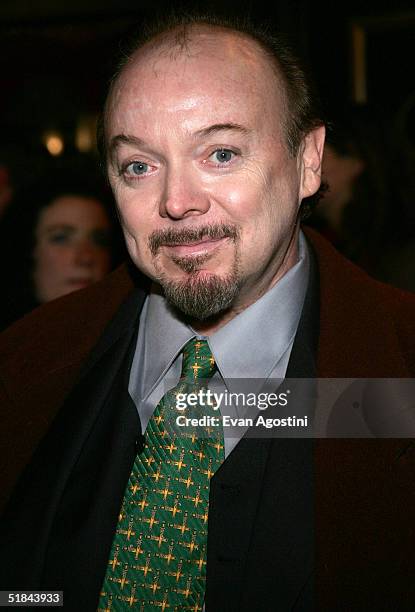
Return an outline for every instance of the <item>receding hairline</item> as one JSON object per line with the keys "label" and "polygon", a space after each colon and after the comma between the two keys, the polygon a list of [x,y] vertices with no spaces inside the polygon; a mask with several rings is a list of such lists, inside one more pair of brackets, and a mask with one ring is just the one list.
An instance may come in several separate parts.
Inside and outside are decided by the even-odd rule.
{"label": "receding hairline", "polygon": [[248,40],[252,45],[266,61],[275,68],[279,69],[277,58],[269,53],[263,44],[248,32],[241,31],[225,25],[195,22],[195,23],[176,25],[170,29],[159,33],[153,37],[139,44],[122,65],[118,77],[123,71],[123,69],[136,59],[138,55],[157,51],[166,52],[171,52],[172,59],[180,54],[190,53],[192,44],[197,42],[197,37],[204,33],[209,34],[213,32],[230,36],[242,40]]}
{"label": "receding hairline", "polygon": [[288,100],[286,83],[277,57],[270,52],[261,41],[257,40],[252,34],[219,24],[201,23],[196,22],[191,24],[179,24],[166,31],[161,32],[139,44],[136,49],[125,58],[113,80],[106,99],[104,111],[104,123],[107,125],[111,100],[119,82],[127,71],[137,62],[149,56],[167,58],[173,61],[186,54],[191,55],[191,49],[193,44],[197,45],[197,40],[200,35],[207,34],[214,32],[225,35],[244,41],[248,41],[259,59],[269,66],[275,77],[276,91],[281,95],[280,100],[282,105],[283,119],[284,125],[288,119]]}
{"label": "receding hairline", "polygon": [[308,133],[324,124],[319,96],[305,64],[295,51],[288,36],[275,30],[267,23],[258,26],[247,18],[229,18],[204,14],[178,14],[173,14],[140,26],[139,34],[131,39],[116,70],[110,83],[103,111],[99,118],[97,133],[98,150],[105,167],[107,159],[107,129],[111,107],[119,82],[132,62],[141,55],[159,50],[164,56],[170,53],[172,58],[190,50],[192,41],[199,32],[228,34],[248,44],[256,54],[259,62],[268,67],[275,80],[276,91],[281,105],[280,123],[285,135],[285,142],[291,156],[297,155],[301,142]]}

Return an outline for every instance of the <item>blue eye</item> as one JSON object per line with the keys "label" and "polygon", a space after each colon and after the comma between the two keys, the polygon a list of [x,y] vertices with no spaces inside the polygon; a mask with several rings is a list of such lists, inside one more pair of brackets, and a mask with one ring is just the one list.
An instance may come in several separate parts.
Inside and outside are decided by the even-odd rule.
{"label": "blue eye", "polygon": [[148,172],[149,167],[147,163],[141,162],[132,162],[132,163],[128,165],[126,169],[128,174],[138,176],[142,175]]}
{"label": "blue eye", "polygon": [[219,149],[213,153],[212,156],[214,160],[220,164],[225,164],[231,161],[231,160],[235,154],[234,151],[227,149]]}

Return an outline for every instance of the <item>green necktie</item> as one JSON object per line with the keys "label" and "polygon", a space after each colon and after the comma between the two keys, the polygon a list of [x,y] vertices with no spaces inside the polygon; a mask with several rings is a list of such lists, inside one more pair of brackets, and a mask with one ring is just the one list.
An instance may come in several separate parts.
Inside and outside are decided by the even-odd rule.
{"label": "green necktie", "polygon": [[182,431],[175,424],[177,416],[221,416],[210,406],[186,407],[184,412],[178,411],[176,405],[177,393],[196,393],[206,387],[206,381],[214,374],[216,366],[207,341],[194,339],[184,346],[181,379],[176,387],[165,394],[157,406],[146,428],[144,450],[137,456],[127,485],[98,606],[98,611],[135,609],[144,612],[155,610],[171,612],[189,610],[200,612],[203,606],[205,588],[206,566],[207,528],[210,478],[220,466],[224,459],[223,426],[198,429],[199,436],[186,429]]}

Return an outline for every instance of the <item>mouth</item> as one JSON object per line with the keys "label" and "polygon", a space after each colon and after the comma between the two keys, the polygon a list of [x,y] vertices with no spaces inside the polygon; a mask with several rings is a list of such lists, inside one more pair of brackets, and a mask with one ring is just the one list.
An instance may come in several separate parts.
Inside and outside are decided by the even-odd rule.
{"label": "mouth", "polygon": [[72,278],[67,281],[67,283],[71,288],[76,289],[80,289],[86,287],[92,283],[92,279]]}
{"label": "mouth", "polygon": [[213,239],[209,237],[205,237],[197,241],[185,243],[164,245],[164,247],[169,255],[177,257],[185,257],[209,255],[225,243],[229,239],[226,237],[216,239]]}

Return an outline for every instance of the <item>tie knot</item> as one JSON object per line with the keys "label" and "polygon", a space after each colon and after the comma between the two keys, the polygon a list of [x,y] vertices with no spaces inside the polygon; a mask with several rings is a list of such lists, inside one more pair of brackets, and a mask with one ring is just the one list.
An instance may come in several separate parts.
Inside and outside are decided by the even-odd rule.
{"label": "tie knot", "polygon": [[212,377],[216,368],[215,362],[207,341],[194,338],[183,347],[183,357],[181,378],[194,380],[201,379],[208,379]]}

